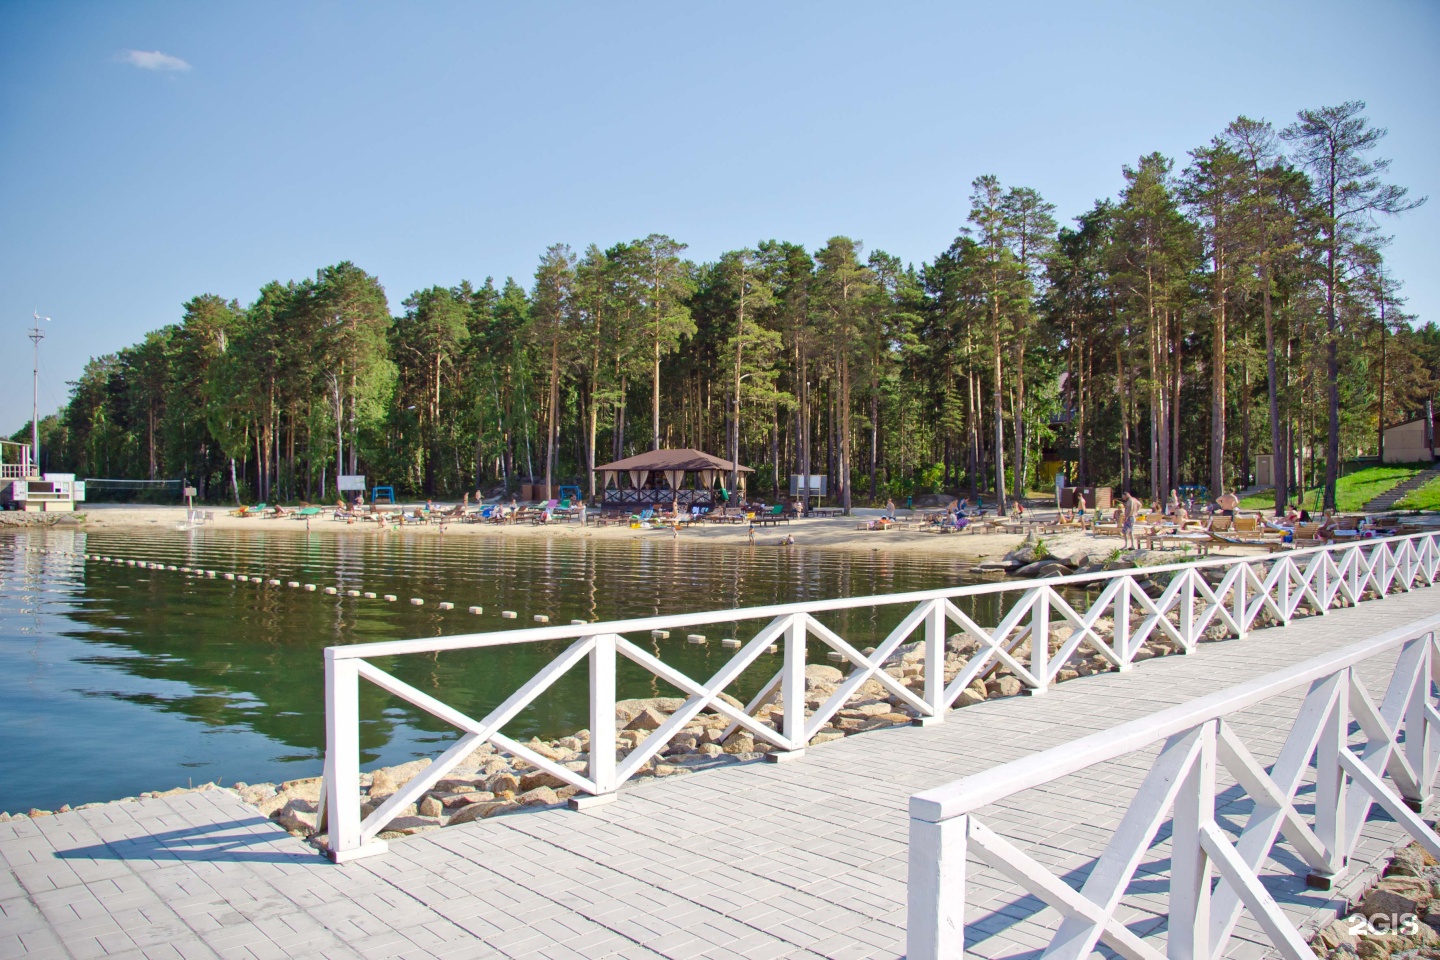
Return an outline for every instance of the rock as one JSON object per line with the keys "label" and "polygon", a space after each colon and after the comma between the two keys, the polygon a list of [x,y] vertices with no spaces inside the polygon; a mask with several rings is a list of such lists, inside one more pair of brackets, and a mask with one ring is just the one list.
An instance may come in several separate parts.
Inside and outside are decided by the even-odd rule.
{"label": "rock", "polygon": [[1036,578],[1062,576],[1066,576],[1073,572],[1069,567],[1058,561],[1048,559],[1030,563],[1016,569],[1012,574],[1018,577]]}
{"label": "rock", "polygon": [[308,834],[314,830],[317,808],[315,802],[301,799],[294,799],[271,815],[271,819],[278,823],[288,831]]}
{"label": "rock", "polygon": [[724,744],[724,753],[733,754],[750,753],[754,751],[754,739],[747,734],[738,731]]}
{"label": "rock", "polygon": [[442,824],[438,819],[414,815],[398,817],[391,821],[380,835],[381,838],[392,839],[429,832],[440,828]]}
{"label": "rock", "polygon": [[501,800],[484,801],[467,805],[459,809],[452,814],[446,823],[447,826],[459,825],[490,816],[491,812],[499,808],[517,809],[519,804]]}
{"label": "rock", "polygon": [[566,758],[556,749],[550,744],[533,737],[525,746],[542,757],[552,761],[559,761]]}
{"label": "rock", "polygon": [[517,793],[520,789],[520,780],[512,774],[502,773],[491,778],[487,783],[487,790],[497,796],[504,793]]}
{"label": "rock", "polygon": [[1134,561],[1126,559],[1107,560],[1099,566],[1101,570],[1106,571],[1136,569],[1137,565]]}
{"label": "rock", "polygon": [[421,802],[418,807],[418,814],[423,817],[436,818],[444,814],[445,808],[442,802],[437,798],[433,796],[427,796]]}
{"label": "rock", "polygon": [[1018,695],[1024,687],[1019,680],[1013,677],[1002,677],[995,680],[989,681],[986,685],[987,694],[991,697],[1008,697]]}
{"label": "rock", "polygon": [[1423,877],[1426,864],[1421,850],[1416,846],[1411,845],[1397,850],[1386,872],[1387,876],[1400,876]]}
{"label": "rock", "polygon": [[566,786],[566,782],[548,772],[538,771],[523,775],[519,782],[519,792],[524,793],[540,788],[548,788],[557,789]]}
{"label": "rock", "polygon": [[522,793],[517,799],[518,804],[529,806],[548,806],[555,805],[561,802],[553,789],[547,786],[540,786]]}
{"label": "rock", "polygon": [[844,738],[845,733],[835,730],[821,730],[810,739],[809,744],[812,746],[821,744]]}
{"label": "rock", "polygon": [[1410,913],[1419,916],[1424,915],[1431,899],[1430,884],[1424,878],[1396,875],[1383,878],[1363,899],[1359,912],[1367,916],[1380,914],[1395,915]]}
{"label": "rock", "polygon": [[1314,944],[1323,947],[1327,952],[1336,948],[1343,944],[1353,948],[1358,944],[1358,940],[1350,931],[1351,924],[1344,920],[1336,920],[1325,927],[1315,936]]}
{"label": "rock", "polygon": [[956,707],[962,707],[967,706],[985,701],[986,697],[978,694],[974,691],[968,688],[959,694],[956,701]]}
{"label": "rock", "polygon": [[805,669],[805,677],[807,689],[816,684],[840,684],[844,678],[843,672],[839,669],[831,666],[819,664],[808,664]]}
{"label": "rock", "polygon": [[659,728],[669,718],[665,715],[652,707],[646,707],[638,713],[626,724],[625,729],[635,731],[635,730],[652,731]]}
{"label": "rock", "polygon": [[387,769],[381,769],[374,772],[369,790],[369,797],[385,797],[391,795],[398,790],[398,786],[393,777]]}
{"label": "rock", "polygon": [[494,799],[494,794],[487,791],[476,791],[444,795],[439,798],[444,807],[451,810],[456,810],[465,806]]}
{"label": "rock", "polygon": [[660,698],[633,699],[617,701],[616,706],[617,726],[624,728],[644,709],[652,709],[664,715],[669,715],[681,707],[685,701],[681,698]]}
{"label": "rock", "polygon": [[711,742],[700,745],[697,749],[697,752],[702,755],[708,757],[723,755],[725,751],[718,743]]}

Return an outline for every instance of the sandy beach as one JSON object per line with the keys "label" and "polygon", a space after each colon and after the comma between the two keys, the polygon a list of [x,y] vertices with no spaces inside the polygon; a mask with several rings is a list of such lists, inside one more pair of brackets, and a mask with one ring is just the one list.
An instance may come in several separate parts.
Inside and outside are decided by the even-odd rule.
{"label": "sandy beach", "polygon": [[[677,534],[668,527],[634,529],[628,525],[584,526],[568,521],[545,525],[477,523],[418,524],[381,529],[369,521],[346,522],[333,519],[332,510],[302,521],[293,518],[233,517],[227,507],[203,508],[214,517],[205,529],[224,530],[364,535],[383,537],[494,537],[610,540],[679,539],[687,542],[734,546],[748,544],[746,525],[698,523],[681,527]],[[866,521],[884,515],[880,509],[859,508],[852,517],[805,518],[755,530],[755,549],[780,549],[788,535],[798,548],[952,556],[980,561],[1001,557],[1026,541],[1022,533],[938,533],[923,529],[899,527],[883,530],[861,529]],[[184,506],[89,504],[74,516],[85,529],[174,527],[187,519]],[[1083,554],[1102,557],[1123,546],[1120,538],[1076,532],[1041,534],[1051,554],[1063,558]],[[1177,552],[1169,551],[1148,562],[1179,558]],[[1232,548],[1229,553],[1254,552]]]}

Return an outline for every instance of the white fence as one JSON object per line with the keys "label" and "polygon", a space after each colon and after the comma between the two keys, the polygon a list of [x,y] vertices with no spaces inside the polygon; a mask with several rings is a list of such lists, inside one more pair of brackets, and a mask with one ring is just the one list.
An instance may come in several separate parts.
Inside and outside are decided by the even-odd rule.
{"label": "white fence", "polygon": [[[1035,581],[1011,581],[938,590],[618,621],[326,648],[325,811],[329,854],[337,862],[382,851],[386,845],[375,838],[391,820],[485,742],[577,788],[572,806],[608,800],[700,712],[713,709],[773,748],[769,760],[799,757],[811,739],[869,679],[878,682],[921,723],[940,722],[966,688],[1004,664],[1033,696],[1045,693],[1073,653],[1093,651],[1121,671],[1132,668],[1144,643],[1163,638],[1188,654],[1217,625],[1230,637],[1244,637],[1261,616],[1285,625],[1308,605],[1314,613],[1434,582],[1440,563],[1440,534],[1421,534],[1285,553],[1265,558],[1231,558]],[[370,659],[565,639],[574,643],[488,715],[476,720],[375,666]],[[360,803],[359,682],[362,678],[456,727],[462,735],[424,771],[362,820]],[[582,660],[588,664],[591,747],[584,774],[553,762],[503,734],[503,726]],[[713,624],[763,621],[763,626],[708,680],[694,680],[625,637]],[[688,697],[672,716],[623,759],[616,758],[616,656],[628,658]],[[829,611],[890,606],[910,607],[909,612],[869,656],[815,618]],[[849,675],[817,710],[805,714],[805,669],[810,638],[840,655]],[[783,644],[783,664],[743,710],[726,703],[719,695],[775,645]],[[996,626],[981,626],[954,603],[960,597],[1018,595]],[[883,671],[916,634],[923,642],[923,678],[913,686]],[[946,680],[944,656],[948,623],[980,645],[957,676]],[[1030,643],[1028,658],[1019,651],[1031,636],[1050,638],[1052,618],[1073,628],[1067,640],[1054,652],[1049,642]],[[778,729],[751,716],[761,705],[776,698],[784,710]],[[1149,597],[1138,581],[1170,577],[1158,598]],[[1076,608],[1070,600],[1096,589],[1099,595]]]}
{"label": "white fence", "polygon": [[[1378,804],[1430,853],[1440,857],[1440,838],[1414,812],[1428,798],[1440,745],[1431,680],[1439,676],[1435,636],[1440,615],[1256,680],[916,795],[910,801],[907,957],[911,960],[957,960],[964,954],[967,854],[995,868],[1062,916],[1044,957],[1088,957],[1100,941],[1125,958],[1223,958],[1241,911],[1249,910],[1281,955],[1296,960],[1315,955],[1261,881],[1262,873],[1282,832],[1292,852],[1309,867],[1311,884],[1327,885],[1343,874],[1372,805]],[[1164,745],[1103,852],[1078,891],[984,823],[975,811],[1008,797],[1157,744]],[[1139,938],[1116,915],[1128,885],[1160,829],[1171,823],[1168,954]],[[1308,683],[1308,690],[1275,764],[1268,770],[1257,761],[1226,717]],[[1215,820],[1217,768],[1223,766],[1255,804],[1252,812],[1235,840]],[[1392,679],[1378,706],[1356,673],[1357,664],[1400,648]],[[1306,818],[1295,802],[1314,759],[1314,815]],[[1362,732],[1364,746],[1351,742],[1352,720]]]}

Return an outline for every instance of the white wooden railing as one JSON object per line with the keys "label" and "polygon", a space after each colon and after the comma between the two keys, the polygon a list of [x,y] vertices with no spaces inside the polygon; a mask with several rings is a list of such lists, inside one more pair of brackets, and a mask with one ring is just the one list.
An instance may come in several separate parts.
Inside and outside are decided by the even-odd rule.
{"label": "white wooden railing", "polygon": [[[1440,857],[1440,837],[1415,813],[1429,796],[1440,745],[1432,680],[1438,678],[1435,616],[1261,678],[915,795],[910,801],[907,957],[911,960],[958,960],[964,953],[967,855],[993,867],[1062,916],[1043,957],[1088,957],[1100,941],[1126,958],[1223,958],[1241,911],[1248,909],[1282,957],[1313,959],[1312,950],[1260,879],[1281,836],[1309,869],[1309,885],[1326,887],[1343,875],[1372,805],[1378,804],[1431,854]],[[975,811],[1024,791],[1162,743],[1163,747],[1082,887],[1074,888],[984,822]],[[1167,953],[1136,936],[1116,914],[1128,885],[1165,823],[1171,823]],[[1276,761],[1268,770],[1256,760],[1227,717],[1306,684],[1309,688]],[[1215,820],[1217,770],[1223,767],[1253,802],[1253,810],[1234,840]],[[1378,707],[1355,669],[1367,660],[1398,651],[1392,678]],[[1314,814],[1307,817],[1297,807],[1296,797],[1314,763]],[[1352,744],[1350,723],[1357,723],[1365,744]]]}
{"label": "white wooden railing", "polygon": [[[1261,616],[1286,625],[1308,605],[1315,613],[1435,582],[1440,560],[1439,534],[1420,534],[1295,551],[1270,557],[1230,558],[1040,580],[979,584],[947,589],[618,621],[326,648],[326,712],[325,815],[329,854],[337,862],[382,851],[386,845],[375,838],[392,819],[485,742],[577,788],[574,808],[609,800],[703,710],[713,710],[731,720],[730,732],[740,728],[773,747],[768,760],[794,759],[864,683],[875,679],[922,724],[940,722],[966,688],[1004,665],[1033,696],[1047,692],[1070,657],[1084,647],[1122,671],[1132,668],[1144,643],[1163,639],[1189,654],[1216,624],[1230,637],[1244,637]],[[483,719],[474,719],[368,662],[381,657],[483,648],[570,639],[568,648]],[[361,818],[359,752],[359,681],[363,679],[456,727],[462,734],[449,749],[369,815]],[[549,760],[504,734],[503,726],[582,660],[589,666],[590,749],[584,774]],[[625,657],[687,694],[683,706],[621,761],[616,755],[616,656]],[[708,625],[762,622],[761,627],[718,672],[705,681],[693,679],[625,637]],[[888,606],[910,607],[908,614],[868,656],[816,618],[828,612]],[[809,638],[839,654],[849,674],[818,710],[805,714],[805,670]],[[773,647],[783,645],[783,664],[743,710],[720,699],[729,686]],[[883,670],[917,632],[923,642],[923,680],[916,690]],[[1018,595],[995,626],[982,626],[954,603],[958,598],[1000,595]],[[954,678],[944,676],[947,622],[974,640],[979,648]],[[1073,628],[1069,638],[1053,653],[1048,642],[1030,643],[1028,657],[1019,651],[1030,637],[1049,637],[1052,618]],[[752,716],[759,707],[775,698],[784,711],[778,729]],[[1149,597],[1138,580],[1170,578],[1159,598]],[[1099,594],[1078,609],[1071,602],[1092,589]],[[1113,628],[1100,629],[1101,618],[1113,620]]]}

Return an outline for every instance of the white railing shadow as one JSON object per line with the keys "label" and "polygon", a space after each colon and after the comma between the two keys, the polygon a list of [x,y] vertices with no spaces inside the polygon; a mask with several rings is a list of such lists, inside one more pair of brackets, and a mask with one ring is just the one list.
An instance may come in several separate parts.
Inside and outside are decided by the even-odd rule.
{"label": "white railing shadow", "polygon": [[[1072,656],[1093,652],[1118,671],[1132,668],[1145,644],[1161,640],[1188,654],[1218,625],[1228,637],[1243,638],[1263,617],[1283,626],[1308,607],[1314,613],[1434,582],[1440,569],[1439,534],[1417,534],[1254,557],[1228,558],[1042,580],[979,584],[940,590],[687,614],[622,621],[332,647],[325,650],[327,732],[323,811],[327,849],[337,862],[382,851],[386,844],[377,838],[387,824],[482,744],[488,743],[576,788],[573,808],[608,801],[703,710],[730,719],[726,737],[740,728],[772,747],[768,760],[799,758],[812,739],[868,681],[875,681],[920,724],[939,723],[967,688],[1005,667],[1032,696],[1046,693]],[[370,663],[377,658],[553,641],[572,640],[569,647],[483,719],[472,718]],[[460,730],[461,736],[419,775],[365,817],[360,814],[359,681],[363,679]],[[505,735],[502,728],[569,671],[584,661],[589,669],[590,748],[583,773],[552,761]],[[719,623],[761,623],[756,633],[707,681],[696,680],[625,638],[627,634],[643,635]],[[623,759],[617,757],[616,656],[626,658],[686,694],[682,706]],[[889,605],[912,608],[871,654],[864,653],[815,617],[828,612]],[[849,672],[832,695],[807,716],[805,673],[811,639],[835,653]],[[783,664],[743,710],[721,698],[727,688],[771,651],[783,647]],[[1003,607],[1011,594],[1019,595],[993,628],[980,625],[956,604],[958,599],[996,595]],[[946,633],[951,623],[978,646],[963,668],[947,677]],[[905,643],[919,636],[921,676],[902,679],[887,672]],[[760,705],[774,701],[784,710],[778,729],[756,718]],[[1169,577],[1160,596],[1151,598],[1141,581]],[[1052,639],[1052,624],[1071,631],[1058,645]],[[1080,610],[1071,601],[1099,590]]]}
{"label": "white railing shadow", "polygon": [[[1100,942],[1126,958],[1223,958],[1242,911],[1249,911],[1282,956],[1298,960],[1315,956],[1297,928],[1260,880],[1281,837],[1308,869],[1308,884],[1326,889],[1344,874],[1372,806],[1378,804],[1431,854],[1440,857],[1440,838],[1416,813],[1429,797],[1440,751],[1432,681],[1440,677],[1435,635],[1440,617],[1433,617],[1256,680],[1024,758],[910,798],[907,957],[911,960],[949,960],[964,955],[968,855],[995,869],[1061,915],[1044,957],[1089,957]],[[987,825],[977,810],[1099,764],[1147,749],[1158,743],[1161,751],[1083,884],[1077,889]],[[1171,826],[1167,953],[1138,936],[1116,914],[1147,851],[1167,823]],[[1278,757],[1269,769],[1254,758],[1228,717],[1301,686],[1309,687]],[[1216,771],[1223,767],[1253,802],[1253,810],[1234,840],[1216,821]],[[1361,663],[1400,649],[1389,687],[1377,705],[1355,670]],[[1296,806],[1296,797],[1314,764],[1314,815],[1306,818]],[[1352,742],[1351,722],[1359,726],[1364,743]]]}

